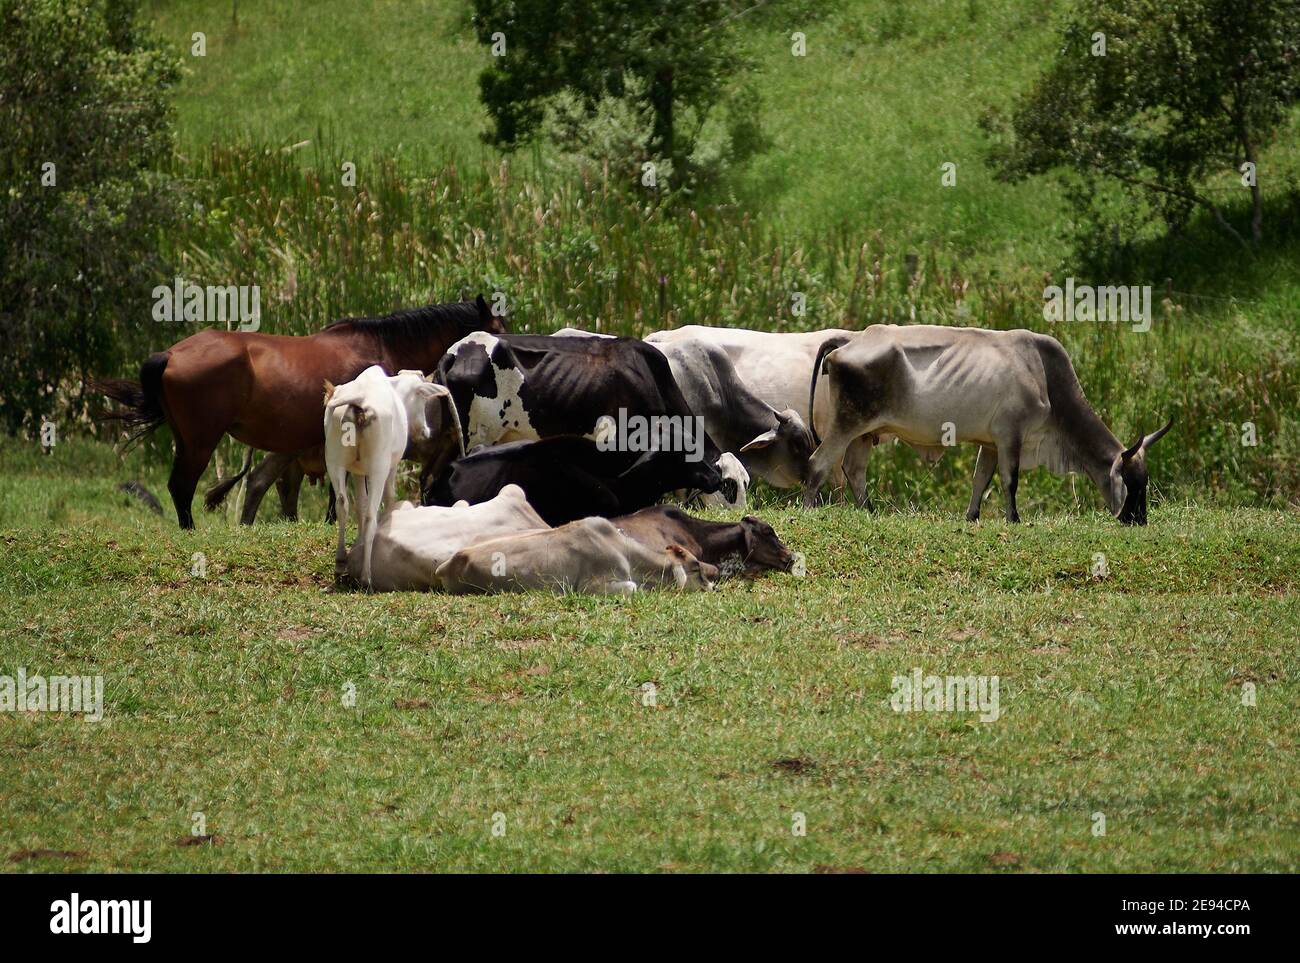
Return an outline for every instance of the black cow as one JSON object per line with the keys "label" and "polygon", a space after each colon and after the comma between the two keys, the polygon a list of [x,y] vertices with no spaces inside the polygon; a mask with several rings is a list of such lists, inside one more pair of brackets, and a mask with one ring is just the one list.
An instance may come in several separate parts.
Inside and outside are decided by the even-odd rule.
{"label": "black cow", "polygon": [[666,493],[679,489],[718,491],[723,481],[716,469],[704,461],[689,462],[681,452],[657,451],[642,453],[605,450],[589,439],[573,436],[557,436],[535,441],[522,441],[482,448],[456,461],[449,472],[435,482],[426,496],[426,503],[450,506],[462,499],[474,505],[495,497],[506,484],[517,484],[523,489],[530,505],[549,525],[556,526],[587,516],[609,517],[629,513],[658,502]]}
{"label": "black cow", "polygon": [[[504,442],[567,435],[596,438],[599,433],[609,431],[609,446],[640,454],[653,447],[684,452],[688,460],[718,465],[721,453],[686,400],[663,353],[637,339],[480,334],[457,341],[439,363],[438,380],[449,389],[460,420],[466,450]],[[730,458],[722,475],[739,483],[723,487],[734,498],[741,479],[731,474]],[[733,470],[744,472],[737,462]]]}
{"label": "black cow", "polygon": [[781,541],[770,525],[753,516],[746,516],[738,523],[711,522],[693,517],[676,507],[663,505],[646,508],[633,514],[611,519],[612,523],[626,535],[651,550],[661,551],[671,544],[680,545],[699,559],[722,568],[755,572],[772,569],[787,571],[793,568],[796,558]]}

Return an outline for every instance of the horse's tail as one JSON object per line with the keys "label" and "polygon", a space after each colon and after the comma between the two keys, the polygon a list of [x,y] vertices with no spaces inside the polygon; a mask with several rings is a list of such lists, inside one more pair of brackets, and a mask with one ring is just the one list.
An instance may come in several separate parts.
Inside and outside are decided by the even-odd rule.
{"label": "horse's tail", "polygon": [[815,445],[820,446],[821,440],[815,428],[815,399],[816,389],[824,359],[829,352],[842,346],[850,340],[848,336],[839,335],[830,338],[820,345],[813,366],[809,393],[808,426]]}
{"label": "horse's tail", "polygon": [[253,459],[253,447],[248,447],[245,459],[241,470],[234,475],[220,482],[205,492],[204,503],[206,511],[212,511],[216,509],[226,496],[250,470]]}
{"label": "horse's tail", "polygon": [[126,379],[104,379],[90,382],[87,387],[92,391],[118,402],[121,407],[116,410],[101,412],[96,417],[99,421],[121,421],[129,433],[125,447],[129,448],[162,424],[166,417],[163,406],[162,379],[169,357],[169,352],[159,352],[146,359],[141,366],[139,382]]}

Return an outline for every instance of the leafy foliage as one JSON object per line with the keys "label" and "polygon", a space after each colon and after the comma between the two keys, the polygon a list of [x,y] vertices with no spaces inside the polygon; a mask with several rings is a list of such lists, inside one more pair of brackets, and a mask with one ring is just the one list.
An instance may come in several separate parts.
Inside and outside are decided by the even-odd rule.
{"label": "leafy foliage", "polygon": [[[1262,192],[1269,183],[1268,171],[1258,171],[1261,149],[1269,143],[1300,95],[1300,0],[1080,0],[1067,18],[1056,57],[1031,91],[1016,100],[1009,121],[992,112],[984,117],[983,127],[1002,138],[989,157],[1002,179],[1014,181],[1051,171],[1060,174],[1075,208],[1084,214],[1083,240],[1093,245],[1117,234],[1121,223],[1159,222],[1169,231],[1181,230],[1197,207],[1208,211],[1223,230],[1243,242],[1247,234],[1257,246],[1264,233]],[[1250,186],[1250,227],[1232,223],[1222,191],[1236,189],[1244,197]],[[1244,163],[1256,169],[1255,184],[1245,184]]]}
{"label": "leafy foliage", "polygon": [[728,122],[745,141],[738,158],[760,141],[745,125],[757,124],[754,98],[727,97],[728,80],[747,69],[731,26],[744,9],[722,0],[705,0],[684,4],[652,0],[562,0],[475,0],[474,22],[479,41],[497,49],[493,64],[480,75],[481,98],[494,124],[487,140],[508,150],[542,132],[553,135],[568,156],[587,156],[605,164],[612,148],[631,151],[633,156],[616,158],[616,164],[639,168],[646,161],[664,162],[684,174],[693,171],[690,162],[700,135],[715,108],[727,100],[729,117],[747,108],[746,117]]}
{"label": "leafy foliage", "polygon": [[166,274],[155,253],[157,232],[179,212],[168,181],[155,172],[159,160],[170,156],[172,141],[167,95],[179,75],[178,65],[135,24],[135,0],[72,3],[61,0],[0,0],[0,128],[5,131],[5,147],[0,153],[0,332],[7,361],[0,387],[4,426],[13,432],[52,413],[66,399],[74,412],[80,405],[79,384],[92,368],[112,368],[128,348],[145,340],[150,290]]}

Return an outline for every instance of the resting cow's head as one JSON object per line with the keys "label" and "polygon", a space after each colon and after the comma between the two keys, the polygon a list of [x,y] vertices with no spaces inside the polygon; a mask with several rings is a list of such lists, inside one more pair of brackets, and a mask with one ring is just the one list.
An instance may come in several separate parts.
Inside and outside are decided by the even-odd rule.
{"label": "resting cow's head", "polygon": [[777,422],[774,427],[758,435],[740,449],[742,460],[753,472],[760,475],[777,487],[785,488],[800,485],[806,476],[808,463],[815,449],[811,434],[799,414],[791,408],[776,413]]}
{"label": "resting cow's head", "polygon": [[1122,524],[1143,525],[1147,524],[1147,501],[1148,473],[1146,463],[1146,451],[1170,429],[1173,423],[1172,418],[1169,423],[1155,433],[1139,437],[1132,446],[1116,455],[1109,472],[1110,490],[1108,494],[1111,510]]}
{"label": "resting cow's head", "polygon": [[769,524],[754,516],[745,516],[740,523],[744,533],[745,549],[744,565],[749,569],[774,569],[787,572],[794,566],[795,556],[784,545]]}

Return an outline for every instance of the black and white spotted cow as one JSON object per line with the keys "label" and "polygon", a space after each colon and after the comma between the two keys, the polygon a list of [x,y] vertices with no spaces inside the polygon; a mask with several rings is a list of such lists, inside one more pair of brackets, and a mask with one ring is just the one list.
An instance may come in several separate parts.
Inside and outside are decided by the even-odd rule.
{"label": "black and white spotted cow", "polygon": [[613,444],[634,446],[647,440],[620,429],[641,420],[666,430],[671,423],[684,433],[659,437],[661,447],[684,444],[691,449],[691,455],[719,468],[726,497],[734,498],[739,484],[728,469],[744,470],[734,458],[726,460],[690,408],[663,353],[637,339],[498,335],[476,332],[453,345],[440,362],[437,380],[448,388],[460,420],[466,450],[512,441],[571,435],[609,441],[611,428],[619,429]]}

